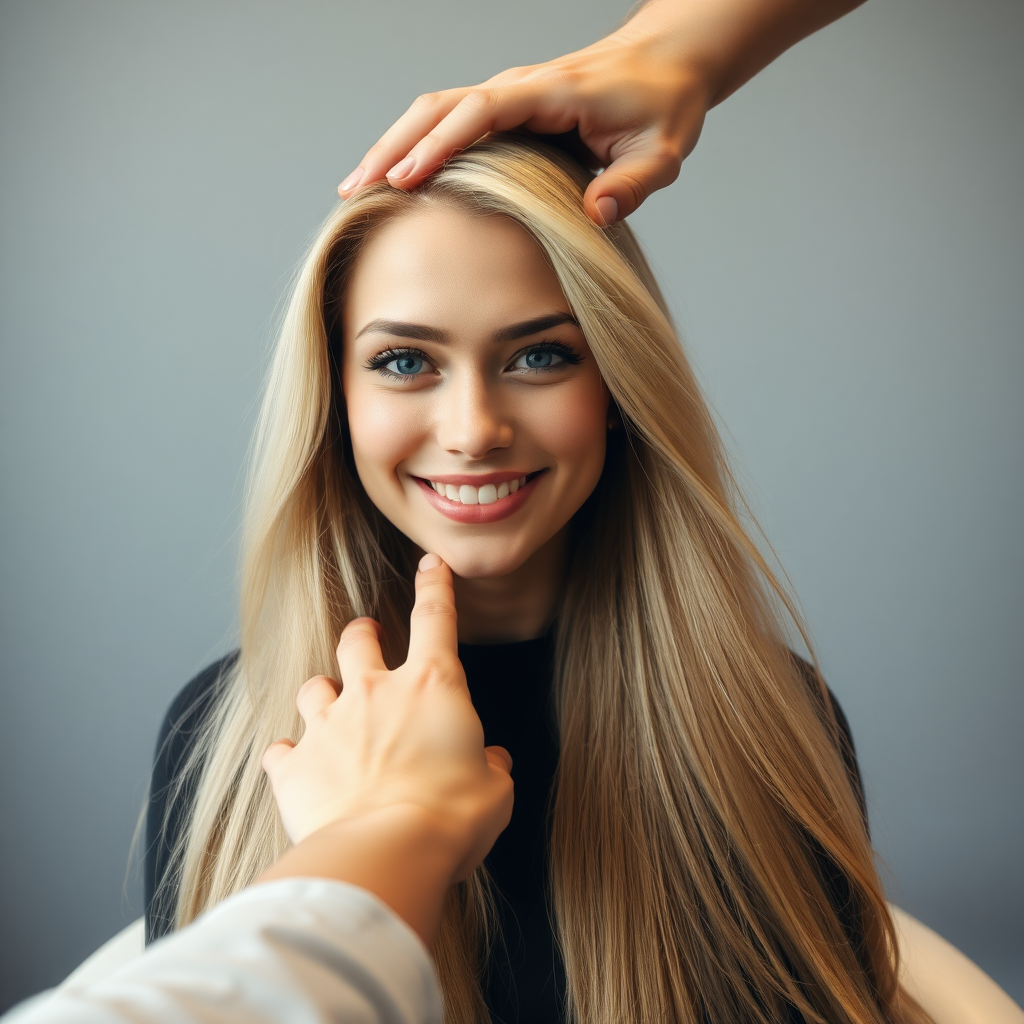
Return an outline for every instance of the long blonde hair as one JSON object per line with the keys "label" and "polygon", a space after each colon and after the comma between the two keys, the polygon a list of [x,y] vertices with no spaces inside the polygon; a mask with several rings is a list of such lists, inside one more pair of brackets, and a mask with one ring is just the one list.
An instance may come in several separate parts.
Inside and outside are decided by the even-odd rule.
{"label": "long blonde hair", "polygon": [[[581,212],[588,171],[541,143],[507,135],[488,137],[448,163],[411,194],[378,183],[337,208],[326,222],[301,270],[281,333],[259,422],[245,518],[240,660],[225,679],[178,786],[193,806],[162,895],[173,900],[178,925],[252,881],[287,844],[259,762],[263,749],[280,736],[300,737],[294,692],[311,674],[336,674],[334,646],[342,626],[355,615],[373,615],[386,626],[391,664],[403,659],[411,597],[411,546],[369,502],[352,467],[339,379],[340,310],[348,274],[366,239],[384,221],[431,203],[514,219],[539,242],[587,339],[623,421],[594,494],[573,520],[571,561],[557,624],[555,691],[560,728],[560,753],[551,814],[550,873],[556,934],[565,961],[570,1017],[585,1024],[776,1022],[794,1005],[808,1022],[874,1024],[925,1019],[898,987],[896,942],[858,801],[840,756],[837,723],[820,677],[803,677],[785,640],[798,619],[786,594],[743,528],[717,433],[644,257],[627,226],[597,230]],[[488,1019],[479,981],[487,919],[487,890],[482,873],[451,891],[435,952],[450,1024],[481,1024]]]}

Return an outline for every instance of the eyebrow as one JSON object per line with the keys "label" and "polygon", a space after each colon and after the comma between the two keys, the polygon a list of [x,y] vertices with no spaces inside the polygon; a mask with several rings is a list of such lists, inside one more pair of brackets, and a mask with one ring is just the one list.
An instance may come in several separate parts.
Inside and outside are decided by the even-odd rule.
{"label": "eyebrow", "polygon": [[[446,344],[450,339],[449,333],[441,329],[426,325],[383,318],[378,318],[369,322],[357,333],[356,338],[368,333],[381,333],[395,336]],[[540,316],[504,327],[493,333],[492,340],[497,343],[507,342],[530,336],[567,323],[579,327],[577,319],[569,313],[560,312]]]}

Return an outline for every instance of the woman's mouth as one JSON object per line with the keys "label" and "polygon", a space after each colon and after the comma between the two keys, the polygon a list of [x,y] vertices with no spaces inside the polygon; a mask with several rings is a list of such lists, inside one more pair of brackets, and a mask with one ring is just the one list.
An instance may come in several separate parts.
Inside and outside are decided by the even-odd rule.
{"label": "woman's mouth", "polygon": [[476,476],[443,476],[436,479],[413,477],[432,506],[448,518],[464,523],[481,524],[494,522],[513,514],[526,502],[535,488],[535,482],[546,470],[514,476],[508,473],[483,474]]}
{"label": "woman's mouth", "polygon": [[488,505],[517,492],[520,487],[526,484],[528,474],[508,481],[503,481],[499,484],[488,483],[478,487],[471,484],[458,485],[431,480],[427,481],[437,493],[463,505]]}

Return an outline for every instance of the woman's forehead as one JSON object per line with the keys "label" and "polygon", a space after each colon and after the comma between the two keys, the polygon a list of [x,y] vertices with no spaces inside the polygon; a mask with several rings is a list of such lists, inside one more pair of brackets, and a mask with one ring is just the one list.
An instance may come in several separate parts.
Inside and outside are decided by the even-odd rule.
{"label": "woman's forehead", "polygon": [[353,338],[373,320],[386,319],[432,323],[448,328],[476,323],[493,329],[495,322],[512,323],[543,314],[570,310],[557,277],[536,240],[511,218],[500,215],[478,215],[444,205],[410,213],[385,224],[367,242],[356,263],[345,294],[345,336]]}

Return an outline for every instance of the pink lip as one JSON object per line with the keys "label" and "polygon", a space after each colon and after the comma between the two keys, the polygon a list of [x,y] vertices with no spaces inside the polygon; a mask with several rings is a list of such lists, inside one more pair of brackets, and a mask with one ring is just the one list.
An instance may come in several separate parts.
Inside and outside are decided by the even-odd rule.
{"label": "pink lip", "polygon": [[[532,494],[539,479],[543,476],[545,471],[541,471],[530,479],[513,494],[487,505],[465,505],[451,500],[438,494],[425,479],[413,477],[431,505],[448,518],[458,522],[470,524],[488,524],[504,519],[519,510]],[[440,476],[430,478],[438,483],[449,483],[456,487],[466,483],[478,487],[488,483],[499,484],[526,475],[506,472],[489,474]]]}

